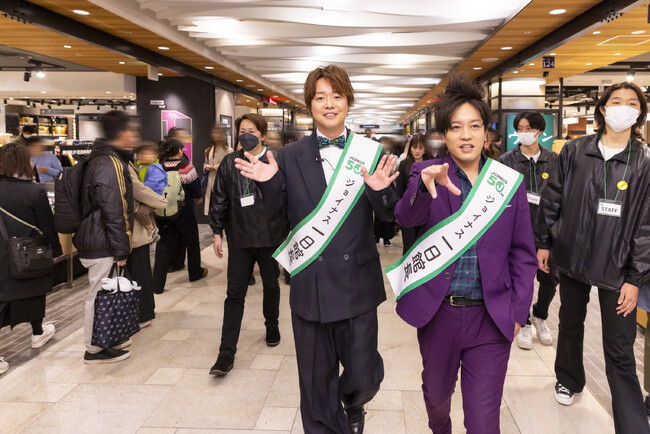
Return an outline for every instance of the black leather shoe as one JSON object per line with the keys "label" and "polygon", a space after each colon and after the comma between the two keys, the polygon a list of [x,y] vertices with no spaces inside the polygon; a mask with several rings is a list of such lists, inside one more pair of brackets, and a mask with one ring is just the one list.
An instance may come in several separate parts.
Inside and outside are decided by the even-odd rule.
{"label": "black leather shoe", "polygon": [[220,353],[217,360],[213,366],[210,370],[210,375],[225,376],[228,372],[232,370],[234,365],[234,357],[228,354],[224,353]]}
{"label": "black leather shoe", "polygon": [[278,346],[281,340],[281,337],[278,326],[270,326],[272,327],[267,327],[266,336],[266,345],[269,347],[273,347]]}
{"label": "black leather shoe", "polygon": [[645,399],[645,407],[647,415],[650,416],[650,395],[647,395]]}
{"label": "black leather shoe", "polygon": [[351,434],[362,434],[364,429],[366,411],[362,408],[358,409],[350,409],[346,410],[346,411]]}

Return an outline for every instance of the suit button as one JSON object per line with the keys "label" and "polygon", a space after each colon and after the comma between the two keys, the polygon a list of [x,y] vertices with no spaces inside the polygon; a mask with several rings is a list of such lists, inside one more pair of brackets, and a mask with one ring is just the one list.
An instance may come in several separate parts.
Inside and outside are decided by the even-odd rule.
{"label": "suit button", "polygon": [[450,275],[447,271],[447,273],[445,273],[445,277],[447,280],[450,279]]}
{"label": "suit button", "polygon": [[323,261],[323,257],[321,256],[319,256],[318,259],[319,262],[322,262]]}
{"label": "suit button", "polygon": [[347,260],[345,261],[349,260],[349,256],[350,255],[346,254],[343,256],[344,260]]}

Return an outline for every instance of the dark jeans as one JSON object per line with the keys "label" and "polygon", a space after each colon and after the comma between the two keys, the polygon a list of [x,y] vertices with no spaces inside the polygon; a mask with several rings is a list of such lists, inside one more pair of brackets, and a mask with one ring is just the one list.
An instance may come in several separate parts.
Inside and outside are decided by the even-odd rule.
{"label": "dark jeans", "polygon": [[164,290],[170,260],[182,239],[187,244],[188,272],[190,280],[195,280],[201,277],[203,272],[201,265],[201,258],[197,223],[195,219],[176,219],[178,220],[160,221],[158,223],[161,239],[157,242],[153,280],[154,284],[154,293],[162,293]]}
{"label": "dark jeans", "polygon": [[[625,434],[650,433],[641,390],[636,371],[635,357],[633,347],[636,335],[636,316],[634,312],[625,317],[616,313],[617,301],[621,291],[612,291],[598,288],[602,322],[602,334],[607,377],[612,397],[613,414],[616,433]],[[581,392],[585,384],[585,375],[583,361],[584,322],[586,315],[591,286],[560,273],[560,289],[561,305],[559,313],[559,329],[555,367],[557,380],[573,392]]]}
{"label": "dark jeans", "polygon": [[139,322],[145,322],[155,318],[154,308],[155,308],[151,262],[150,255],[150,245],[148,244],[133,249],[127,261],[127,266],[132,280],[136,281],[141,288],[139,292]]}
{"label": "dark jeans", "polygon": [[[537,301],[532,308],[533,315],[538,318],[545,320],[548,318],[548,313],[549,307],[554,297],[559,280],[559,274],[553,263],[550,263],[550,273],[546,273],[540,270],[537,271],[537,278],[539,285]],[[526,324],[530,324],[530,314]]]}
{"label": "dark jeans", "polygon": [[266,327],[278,326],[280,291],[278,279],[280,274],[278,265],[272,255],[278,247],[254,248],[237,248],[228,246],[227,295],[224,306],[224,314],[220,351],[234,356],[236,352],[244,310],[245,298],[255,262],[259,265],[263,286],[263,311]]}

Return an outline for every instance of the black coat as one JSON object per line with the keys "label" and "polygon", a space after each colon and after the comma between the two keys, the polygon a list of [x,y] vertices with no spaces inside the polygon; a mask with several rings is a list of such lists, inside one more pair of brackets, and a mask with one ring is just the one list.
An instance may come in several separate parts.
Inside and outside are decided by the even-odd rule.
{"label": "black coat", "polygon": [[[246,159],[243,149],[224,156],[217,172],[212,194],[212,203],[209,215],[209,222],[214,234],[221,235],[224,229],[228,238],[228,245],[237,248],[275,247],[281,245],[289,232],[289,224],[286,215],[279,210],[273,215],[267,215],[264,210],[264,199],[256,183],[243,176],[235,166],[235,158]],[[240,198],[249,194],[254,196],[254,205],[242,207]],[[267,151],[258,159],[264,163],[268,163]]]}
{"label": "black coat", "polygon": [[128,164],[132,156],[130,152],[121,150],[102,139],[98,139],[89,157],[83,180],[83,194],[81,202],[82,213],[85,217],[74,237],[73,241],[81,258],[92,259],[110,257],[120,260],[128,259],[131,249],[131,239],[132,235],[134,206],[131,175],[128,168]]}
{"label": "black coat", "polygon": [[534,225],[537,248],[552,248],[552,255],[559,271],[579,281],[610,290],[619,290],[625,282],[639,287],[650,278],[650,149],[638,140],[633,140],[631,148],[627,147],[607,162],[607,199],[614,199],[617,191],[617,183],[623,179],[629,150],[630,154],[629,165],[625,178],[630,188],[619,192],[618,200],[622,202],[622,213],[621,218],[597,215],[599,200],[604,197],[604,159],[598,146],[600,135],[589,135],[568,142],[560,153],[555,170],[551,171],[546,188],[543,192],[541,205]]}
{"label": "black coat", "polygon": [[[34,226],[39,228],[52,246],[54,258],[61,255],[61,248],[57,234],[54,228],[53,214],[48,201],[45,186],[33,182],[4,176],[0,176],[0,206],[17,217]],[[44,295],[52,290],[52,276],[23,280],[15,280],[10,277],[8,252],[4,240],[0,240],[0,302],[14,301]],[[36,231],[18,222],[0,211],[0,216],[6,227],[9,236],[26,237],[39,235]]]}
{"label": "black coat", "polygon": [[[394,187],[390,187],[377,193],[368,187],[319,258],[291,279],[290,305],[293,312],[307,320],[324,323],[353,318],[373,310],[386,299],[383,275],[378,252],[374,239],[372,210],[379,218],[386,221],[394,220],[394,207],[398,200]],[[291,227],[295,227],[315,209],[325,192],[327,185],[317,144],[317,133],[289,145],[279,151],[277,157],[279,172],[268,182],[258,184],[268,204],[287,209]],[[272,212],[273,207],[269,205],[268,210]],[[278,198],[274,202],[269,198]]]}
{"label": "black coat", "polygon": [[[541,152],[537,162],[524,155],[521,151],[521,144],[515,148],[499,157],[500,162],[524,175],[524,184],[528,193],[536,193],[541,194],[546,187],[550,175],[556,168],[556,163],[558,158],[558,154],[545,148],[541,147]],[[535,219],[539,206],[529,203],[531,221]]]}

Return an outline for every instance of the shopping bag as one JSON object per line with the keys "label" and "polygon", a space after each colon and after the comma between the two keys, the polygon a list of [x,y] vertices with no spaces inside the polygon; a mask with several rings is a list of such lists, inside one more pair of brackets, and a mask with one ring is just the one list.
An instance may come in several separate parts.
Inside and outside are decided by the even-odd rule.
{"label": "shopping bag", "polygon": [[95,312],[93,324],[92,344],[101,348],[109,348],[127,339],[140,330],[139,323],[139,285],[131,280],[127,269],[114,264],[108,276],[102,279],[102,288],[97,294],[95,301]]}

